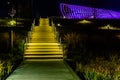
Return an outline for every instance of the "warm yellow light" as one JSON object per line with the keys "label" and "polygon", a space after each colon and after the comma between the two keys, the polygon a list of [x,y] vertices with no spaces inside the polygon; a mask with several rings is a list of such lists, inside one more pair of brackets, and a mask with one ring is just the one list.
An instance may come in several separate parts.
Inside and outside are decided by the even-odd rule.
{"label": "warm yellow light", "polygon": [[62,25],[58,23],[57,26],[61,26]]}
{"label": "warm yellow light", "polygon": [[87,24],[93,23],[91,21],[85,20],[81,20],[83,21],[79,21],[78,23]]}
{"label": "warm yellow light", "polygon": [[114,27],[109,24],[108,25],[98,28],[101,29],[105,29],[116,30],[120,30],[120,28]]}
{"label": "warm yellow light", "polygon": [[118,34],[114,36],[116,36],[116,37],[120,39],[120,34]]}
{"label": "warm yellow light", "polygon": [[28,45],[61,45],[58,43],[28,43]]}
{"label": "warm yellow light", "polygon": [[14,20],[12,20],[7,23],[12,26],[16,25],[16,21]]}

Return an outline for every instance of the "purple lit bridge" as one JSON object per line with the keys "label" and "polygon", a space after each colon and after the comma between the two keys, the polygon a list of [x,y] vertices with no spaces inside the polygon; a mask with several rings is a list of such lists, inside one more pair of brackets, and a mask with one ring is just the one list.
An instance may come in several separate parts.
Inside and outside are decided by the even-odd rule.
{"label": "purple lit bridge", "polygon": [[60,9],[63,17],[65,18],[69,18],[72,19],[70,18],[75,19],[73,18],[78,19],[91,19],[95,18],[100,19],[120,19],[120,12],[118,12],[110,10],[96,8],[90,7],[81,6],[68,4],[62,3],[60,3]]}

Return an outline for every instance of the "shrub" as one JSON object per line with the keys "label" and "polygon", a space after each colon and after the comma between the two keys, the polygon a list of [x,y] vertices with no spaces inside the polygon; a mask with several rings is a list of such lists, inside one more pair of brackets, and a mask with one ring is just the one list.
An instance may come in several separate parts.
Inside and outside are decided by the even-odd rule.
{"label": "shrub", "polygon": [[12,61],[1,61],[0,64],[0,80],[4,80],[13,70],[13,66],[11,62]]}
{"label": "shrub", "polygon": [[64,45],[63,43],[64,47],[63,45],[64,53],[64,55],[68,57],[67,58],[77,59],[78,61],[78,59],[80,55],[80,54],[84,52],[84,47],[83,49],[84,45],[83,46],[84,42],[83,39],[84,41],[86,36],[84,34],[83,36],[79,34],[75,33],[69,33],[65,35],[64,36]]}
{"label": "shrub", "polygon": [[113,57],[109,60],[107,60],[102,57],[100,58],[101,57],[97,57],[97,58],[90,61],[90,63],[88,63],[85,65],[84,66],[81,62],[79,65],[79,71],[83,73],[85,79],[88,80],[120,80],[117,78],[120,78],[120,63],[117,63],[120,61],[120,57],[119,59],[116,55],[112,55],[109,57]]}

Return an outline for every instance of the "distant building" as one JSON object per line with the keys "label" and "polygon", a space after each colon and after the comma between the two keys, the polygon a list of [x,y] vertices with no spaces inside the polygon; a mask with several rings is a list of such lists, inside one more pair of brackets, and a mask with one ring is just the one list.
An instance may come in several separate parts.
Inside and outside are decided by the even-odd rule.
{"label": "distant building", "polygon": [[63,17],[67,18],[71,18],[86,19],[95,19],[93,18],[102,19],[120,19],[120,12],[109,10],[105,9],[101,9],[92,7],[89,7],[77,5],[67,4],[65,3],[61,3],[60,6],[61,12]]}

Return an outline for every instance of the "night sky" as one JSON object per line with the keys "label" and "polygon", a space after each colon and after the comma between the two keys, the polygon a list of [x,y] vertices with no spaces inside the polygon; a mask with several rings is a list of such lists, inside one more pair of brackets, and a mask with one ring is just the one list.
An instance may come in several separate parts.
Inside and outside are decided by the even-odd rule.
{"label": "night sky", "polygon": [[[3,9],[7,9],[4,7],[6,7],[5,5],[6,1],[10,1],[14,2],[16,1],[20,3],[20,2],[25,2],[23,3],[26,4],[28,1],[30,4],[30,1],[32,2],[32,7],[33,5],[32,11],[35,12],[35,16],[55,16],[60,15],[60,10],[59,5],[62,1],[62,3],[67,3],[79,5],[88,6],[94,6],[98,8],[108,9],[116,11],[120,11],[120,0],[5,0],[0,0],[0,12],[1,12],[0,14],[2,14],[2,12],[6,10]],[[24,4],[22,3],[20,4]],[[3,14],[5,14],[4,12]]]}
{"label": "night sky", "polygon": [[103,8],[109,9],[113,10],[120,11],[120,0],[97,0],[96,3],[98,7]]}
{"label": "night sky", "polygon": [[120,0],[34,0],[35,2],[35,4],[37,4],[36,12],[37,10],[38,14],[45,15],[52,15],[52,16],[57,14],[58,16],[60,12],[59,13],[60,8],[59,10],[59,4],[60,2],[74,4],[86,6],[94,6],[98,8],[109,9],[109,10],[120,11]]}
{"label": "night sky", "polygon": [[67,0],[70,1],[71,1],[71,3],[82,5],[87,6],[95,6],[99,8],[103,8],[108,9],[120,11],[120,0],[74,0],[76,2],[73,2],[73,0]]}

